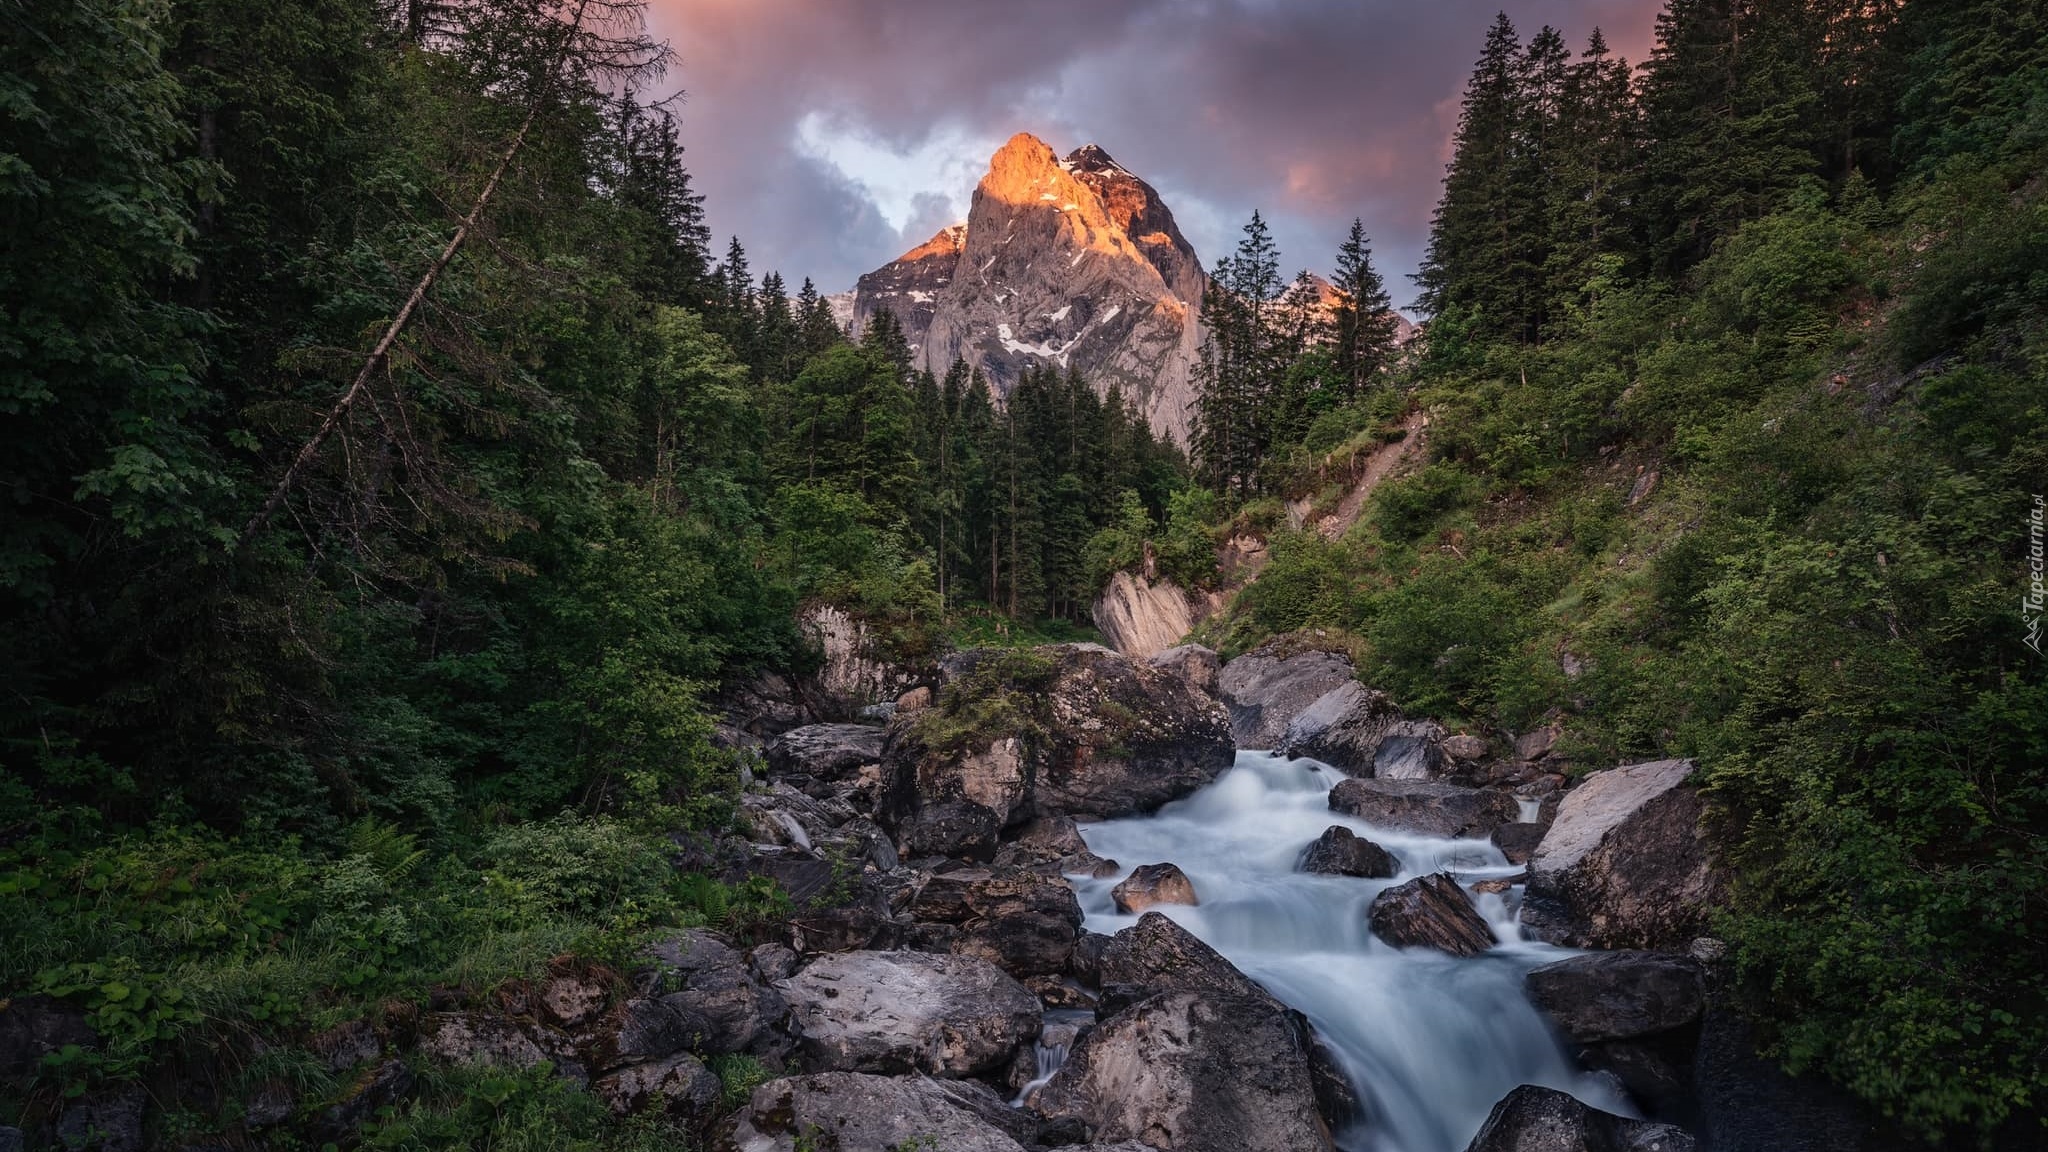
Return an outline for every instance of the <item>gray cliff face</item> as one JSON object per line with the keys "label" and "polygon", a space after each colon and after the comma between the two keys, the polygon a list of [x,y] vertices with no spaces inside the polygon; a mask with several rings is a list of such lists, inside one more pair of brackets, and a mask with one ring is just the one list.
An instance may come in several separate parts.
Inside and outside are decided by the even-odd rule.
{"label": "gray cliff face", "polygon": [[857,328],[884,307],[894,311],[921,364],[942,375],[957,357],[985,372],[998,396],[1006,396],[1027,367],[1076,368],[1102,394],[1118,386],[1158,434],[1186,444],[1195,365],[1202,339],[1198,316],[1206,279],[1199,260],[1155,190],[1091,144],[1061,160],[1042,140],[1020,133],[998,150],[975,193],[964,234],[953,228],[859,281],[854,309]]}
{"label": "gray cliff face", "polygon": [[939,307],[939,301],[954,279],[967,233],[967,226],[956,224],[943,229],[923,244],[881,268],[860,277],[853,294],[851,321],[856,334],[879,312],[885,309],[894,313],[903,328],[914,355],[922,353],[925,336]]}

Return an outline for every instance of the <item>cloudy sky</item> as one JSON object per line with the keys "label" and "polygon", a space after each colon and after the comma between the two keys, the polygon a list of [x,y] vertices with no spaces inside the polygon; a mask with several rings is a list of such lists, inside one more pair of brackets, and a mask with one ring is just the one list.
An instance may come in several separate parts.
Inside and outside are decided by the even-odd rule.
{"label": "cloudy sky", "polygon": [[[1404,278],[1420,259],[1463,84],[1501,0],[651,0],[653,28],[681,57],[667,81],[681,90],[686,155],[718,242],[739,234],[757,273],[779,268],[793,286],[806,276],[830,293],[965,216],[972,189],[998,145],[1017,131],[1033,132],[1061,153],[1091,141],[1158,188],[1206,264],[1227,251],[1255,207],[1273,224],[1286,268],[1324,271],[1351,218],[1363,217],[1399,304],[1413,296]],[[1576,49],[1597,25],[1617,51],[1638,62],[1649,47],[1657,0],[1519,0],[1507,9],[1524,37],[1546,23],[1564,30]]]}

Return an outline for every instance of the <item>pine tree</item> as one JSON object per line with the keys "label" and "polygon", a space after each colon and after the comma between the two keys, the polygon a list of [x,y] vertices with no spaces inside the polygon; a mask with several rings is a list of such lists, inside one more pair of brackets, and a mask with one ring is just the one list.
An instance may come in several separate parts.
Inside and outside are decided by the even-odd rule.
{"label": "pine tree", "polygon": [[830,305],[817,290],[810,278],[805,277],[796,299],[794,319],[798,330],[798,339],[802,357],[808,358],[843,340],[843,336],[833,318]]}
{"label": "pine tree", "polygon": [[1194,447],[1213,488],[1246,496],[1255,486],[1265,444],[1262,422],[1266,400],[1285,364],[1273,335],[1274,304],[1281,292],[1277,250],[1261,215],[1255,211],[1234,254],[1219,260],[1204,299],[1200,320],[1208,335],[1197,365]]}
{"label": "pine tree", "polygon": [[720,330],[742,360],[751,364],[756,361],[759,320],[757,302],[745,251],[738,237],[730,238],[726,260],[715,272],[718,295],[718,316]]}
{"label": "pine tree", "polygon": [[802,360],[798,328],[779,272],[771,272],[763,278],[758,295],[758,325],[755,370],[757,375],[781,379],[791,379]]}
{"label": "pine tree", "polygon": [[1523,56],[1514,24],[1501,12],[1488,31],[1482,53],[1467,84],[1443,192],[1434,215],[1427,254],[1416,279],[1422,290],[1420,306],[1433,317],[1460,312],[1477,331],[1519,338],[1528,277],[1523,246],[1529,205],[1526,189],[1517,189],[1514,181],[1521,175]]}
{"label": "pine tree", "polygon": [[1635,265],[1638,254],[1630,219],[1630,193],[1640,174],[1641,154],[1638,119],[1628,62],[1613,56],[1600,30],[1595,28],[1584,53],[1568,72],[1555,150],[1553,193],[1546,206],[1549,247],[1544,268],[1547,319],[1552,330],[1585,313],[1594,302],[1588,287],[1604,275]]}
{"label": "pine tree", "polygon": [[1337,254],[1331,285],[1337,295],[1332,315],[1333,366],[1349,398],[1360,396],[1373,378],[1391,364],[1399,326],[1381,276],[1373,265],[1369,241],[1360,219],[1355,219]]}

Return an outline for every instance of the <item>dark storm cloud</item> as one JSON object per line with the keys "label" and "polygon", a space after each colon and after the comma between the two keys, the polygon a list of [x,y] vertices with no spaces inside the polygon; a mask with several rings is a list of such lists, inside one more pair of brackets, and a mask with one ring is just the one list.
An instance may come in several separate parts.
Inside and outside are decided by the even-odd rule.
{"label": "dark storm cloud", "polygon": [[[1412,271],[1422,251],[1461,88],[1499,1],[1124,0],[654,0],[654,30],[674,42],[682,61],[670,80],[688,92],[683,111],[688,158],[717,234],[739,233],[758,271],[774,267],[834,291],[948,223],[994,145],[1016,131],[1034,131],[1061,152],[1092,140],[1160,189],[1205,261],[1223,254],[1254,207],[1272,222],[1287,267],[1324,269],[1352,216],[1363,216],[1390,279]],[[1648,47],[1657,0],[1537,0],[1508,9],[1524,37],[1546,23],[1561,27],[1577,47],[1597,24],[1617,50],[1637,60]],[[798,139],[807,117],[814,137],[862,139],[864,158],[894,152],[932,165],[950,150],[960,162],[949,184],[883,210],[869,160],[823,159]]]}

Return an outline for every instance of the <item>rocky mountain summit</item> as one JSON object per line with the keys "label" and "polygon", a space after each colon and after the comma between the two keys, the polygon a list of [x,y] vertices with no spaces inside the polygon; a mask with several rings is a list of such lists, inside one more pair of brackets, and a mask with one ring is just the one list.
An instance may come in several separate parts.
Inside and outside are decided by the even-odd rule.
{"label": "rocky mountain summit", "polygon": [[969,218],[859,280],[852,308],[856,332],[884,308],[896,314],[920,364],[942,374],[959,357],[986,373],[998,395],[1005,395],[1028,367],[1077,368],[1104,394],[1114,385],[1135,403],[1156,433],[1186,443],[1194,366],[1202,340],[1198,314],[1207,280],[1199,259],[1156,190],[1091,143],[1062,158],[1037,137],[1018,133],[997,152],[974,194]]}

